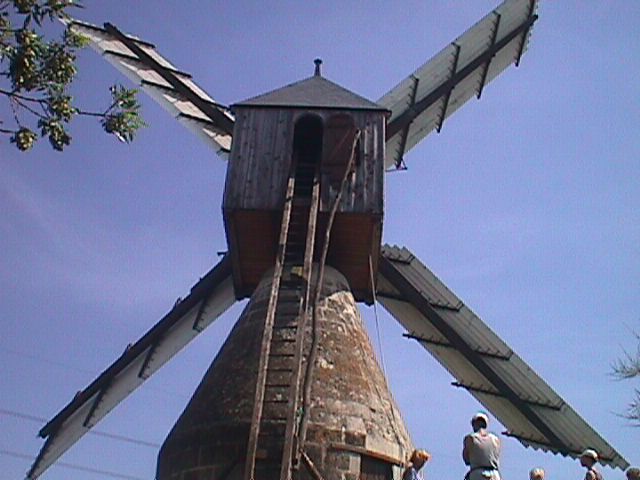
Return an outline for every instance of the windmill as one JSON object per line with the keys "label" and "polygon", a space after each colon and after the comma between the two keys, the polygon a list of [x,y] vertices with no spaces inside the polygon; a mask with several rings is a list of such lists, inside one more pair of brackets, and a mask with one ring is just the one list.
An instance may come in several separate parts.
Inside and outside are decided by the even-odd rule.
{"label": "windmill", "polygon": [[[271,314],[277,324],[284,296],[270,294],[277,282],[304,291],[301,318],[315,303],[314,279],[320,273],[313,263],[322,265],[324,232],[331,232],[331,245],[338,244],[342,249],[327,248],[326,277],[332,276],[330,267],[338,267],[358,301],[378,301],[457,378],[458,382],[493,412],[516,438],[528,445],[571,455],[588,446],[596,447],[613,466],[626,463],[538,378],[528,372],[522,361],[406,250],[380,246],[381,196],[371,195],[365,208],[339,209],[333,218],[333,228],[329,228],[332,206],[351,199],[366,200],[353,192],[380,192],[383,167],[402,166],[402,156],[432,129],[439,130],[447,116],[473,95],[480,95],[485,84],[522,55],[534,17],[535,2],[506,2],[375,104],[336,89],[318,74],[304,83],[235,105],[234,116],[214,102],[190,80],[157,55],[149,44],[122,36],[114,27],[96,30],[76,23],[76,28],[97,39],[99,48],[129,74],[143,80],[143,85],[163,103],[178,113],[178,120],[195,129],[231,160],[225,199],[225,220],[229,241],[229,255],[194,287],[189,295],[43,429],[42,434],[49,439],[30,474],[34,478],[39,472],[198,332],[220,315],[236,299],[266,289],[274,307],[266,307],[266,319]],[[289,125],[289,142],[270,150],[279,172],[232,171],[236,166],[250,168],[254,157],[239,150],[245,131],[260,131],[263,139],[269,138],[265,128],[290,122],[287,116],[304,113],[320,115]],[[324,452],[342,460],[357,457],[360,469],[370,458],[393,466],[403,455],[367,442],[358,426],[347,426],[344,437],[333,439]],[[323,463],[314,454],[309,434],[305,445],[278,445],[279,450],[287,451],[300,472],[312,471],[311,462],[322,473]],[[265,196],[244,197],[252,173],[256,190],[260,179],[269,178],[287,181],[272,191],[277,208],[270,208]],[[260,440],[262,413],[253,417],[243,453],[249,461],[259,460]],[[320,181],[313,174],[291,175],[290,163],[296,152],[301,159],[321,155]],[[293,249],[288,229],[282,242],[283,226],[292,226],[297,215],[303,216],[303,238],[316,244],[312,250],[306,244]],[[368,141],[377,131],[367,131],[361,122],[370,122],[373,128],[386,128],[385,157]],[[345,213],[353,214],[364,235],[349,233]],[[229,456],[229,478],[246,465]],[[336,162],[325,161],[326,143],[337,148]],[[276,267],[269,277],[270,285],[259,287],[262,275],[276,262]],[[324,111],[350,113],[353,125],[345,118],[333,118]],[[301,196],[310,204],[305,213],[292,200]],[[323,128],[322,144],[305,152],[305,145],[312,144]],[[338,91],[343,95],[338,103],[324,103]],[[288,418],[282,424],[302,429],[301,424]],[[400,425],[392,425],[393,436],[403,437]],[[311,181],[301,192],[295,189],[312,175]],[[302,360],[309,357],[302,338]],[[260,237],[250,234],[262,224]],[[256,440],[255,454],[246,446]],[[286,433],[281,436],[285,441],[297,437]],[[286,259],[292,252],[303,258]],[[326,87],[325,95],[311,96]],[[256,199],[266,208],[254,208]],[[258,360],[268,357],[262,348]],[[287,406],[285,414],[298,411]],[[262,404],[253,397],[252,407]],[[266,118],[278,114],[278,122]],[[397,446],[404,447],[402,439],[396,439]],[[318,220],[312,232],[311,219]],[[355,252],[363,252],[362,258],[355,258]],[[316,204],[317,214],[308,209]]]}

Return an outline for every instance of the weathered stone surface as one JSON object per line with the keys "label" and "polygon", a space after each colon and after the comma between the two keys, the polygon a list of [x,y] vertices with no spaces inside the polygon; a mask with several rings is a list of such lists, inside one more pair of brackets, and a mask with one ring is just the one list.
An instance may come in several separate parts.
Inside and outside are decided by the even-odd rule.
{"label": "weathered stone surface", "polygon": [[[326,267],[321,298],[316,313],[317,352],[311,377],[310,402],[307,406],[308,429],[303,449],[324,478],[334,480],[358,479],[360,475],[362,454],[404,459],[411,447],[410,439],[377,362],[357,307],[344,276],[330,267]],[[261,341],[270,288],[270,274],[266,274],[186,408],[163,445],[158,460],[157,480],[241,480],[242,476],[253,407]],[[269,409],[276,409],[284,418],[287,408],[281,401],[288,389],[278,386],[268,390]],[[282,370],[269,373],[269,380],[278,385],[291,382],[283,367],[289,365],[287,357],[278,357],[277,364]],[[267,428],[275,442],[268,451],[281,451],[285,423],[274,423]],[[303,371],[311,351],[313,322],[308,320],[305,333]],[[302,460],[294,479],[299,480],[312,479]],[[278,479],[278,474],[264,474],[259,480]],[[289,354],[294,342],[284,342],[288,347],[277,347]],[[290,340],[289,333],[278,332]]]}

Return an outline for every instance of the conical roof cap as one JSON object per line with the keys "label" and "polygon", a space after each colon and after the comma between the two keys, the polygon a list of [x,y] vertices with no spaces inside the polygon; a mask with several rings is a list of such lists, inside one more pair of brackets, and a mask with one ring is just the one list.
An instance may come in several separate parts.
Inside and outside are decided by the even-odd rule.
{"label": "conical roof cap", "polygon": [[346,109],[369,110],[386,111],[387,109],[328,80],[320,75],[315,75],[310,77],[255,97],[237,103],[232,107],[290,107],[313,108]]}

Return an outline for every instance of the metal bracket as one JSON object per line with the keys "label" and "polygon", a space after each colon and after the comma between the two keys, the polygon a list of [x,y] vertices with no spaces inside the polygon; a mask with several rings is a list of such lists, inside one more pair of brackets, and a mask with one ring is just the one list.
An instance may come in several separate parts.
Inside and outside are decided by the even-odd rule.
{"label": "metal bracket", "polygon": [[[519,49],[517,57],[515,62],[515,66],[518,67],[525,47],[527,38],[532,25],[533,24],[529,24],[523,32]],[[529,9],[529,17],[533,17],[533,12],[536,4],[536,0],[530,0]]]}
{"label": "metal bracket", "polygon": [[112,381],[110,380],[99,390],[83,423],[83,427],[92,429],[93,425],[91,421],[104,396],[111,385]]}
{"label": "metal bracket", "polygon": [[[456,387],[466,389],[466,390],[499,397],[506,397],[498,391],[480,387],[476,387],[472,385],[465,384],[458,382],[452,382],[451,384]],[[551,409],[556,411],[560,411],[562,404],[558,405],[545,402],[541,402],[533,400],[520,397],[520,400],[529,404],[533,406],[541,407]]]}
{"label": "metal bracket", "polygon": [[[418,335],[406,333],[402,335],[407,338],[414,339],[420,342],[428,344],[432,344],[438,346],[460,350],[457,347],[450,343],[435,339],[418,336]],[[507,355],[469,347],[474,353],[485,357],[498,359],[500,360],[509,361],[514,352],[511,352]]]}
{"label": "metal bracket", "polygon": [[202,332],[205,328],[201,324],[204,314],[205,309],[209,299],[209,297],[207,297],[202,300],[200,304],[193,324],[192,329],[198,332]]}
{"label": "metal bracket", "polygon": [[[406,147],[406,143],[408,138],[409,130],[411,126],[411,123],[408,123],[403,130],[401,134],[399,149],[399,156],[396,160],[396,170],[404,168],[405,170],[407,165],[404,165],[404,160],[403,158]],[[412,89],[410,95],[410,105],[409,109],[412,110],[415,104],[419,80],[416,76],[411,75],[413,83]]]}
{"label": "metal bracket", "polygon": [[456,74],[461,47],[455,42],[451,44],[455,49],[454,57],[453,62],[450,73],[450,76],[447,82],[451,84],[451,86],[448,90],[444,97],[443,105],[440,116],[437,123],[436,128],[437,133],[440,133],[443,124],[445,119],[449,101],[452,93],[456,86],[452,81]]}
{"label": "metal bracket", "polygon": [[[490,56],[485,62],[480,83],[477,94],[477,99],[480,99],[483,89],[485,85],[486,79],[488,72],[493,56]],[[494,11],[496,18],[492,32],[490,47],[491,48],[495,45],[496,41],[501,18],[501,15]]]}

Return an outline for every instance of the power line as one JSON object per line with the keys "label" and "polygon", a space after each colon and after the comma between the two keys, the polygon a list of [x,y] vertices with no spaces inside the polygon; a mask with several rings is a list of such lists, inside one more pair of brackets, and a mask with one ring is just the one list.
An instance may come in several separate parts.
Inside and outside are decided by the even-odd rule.
{"label": "power line", "polygon": [[[92,429],[87,433],[120,441],[148,447],[156,449],[160,449],[160,444],[138,439],[133,438],[121,435],[113,434]],[[4,409],[0,409],[0,413],[5,415],[23,419],[39,423],[43,423],[47,422],[47,419],[16,411]]]}
{"label": "power line", "polygon": [[[80,471],[97,474],[103,476],[125,480],[149,480],[144,478],[133,476],[105,470],[97,469],[75,464],[63,462],[57,462],[52,465]],[[35,460],[34,456],[2,449],[0,449],[0,454],[16,458],[24,459],[32,461]]]}
{"label": "power line", "polygon": [[[90,374],[94,376],[98,375],[95,370],[83,369],[71,364],[57,361],[42,356],[34,355],[29,353],[0,346],[0,350],[12,355],[29,359],[33,361],[55,367],[60,369],[82,373]],[[145,388],[160,392],[169,397],[182,400],[190,397],[183,392],[178,392],[156,386],[151,386],[147,385]]]}
{"label": "power line", "polygon": [[93,370],[78,368],[77,366],[66,363],[53,360],[40,356],[25,352],[7,348],[5,347],[0,347],[0,349],[9,354],[25,358],[69,371],[73,371],[81,373],[96,374]]}

